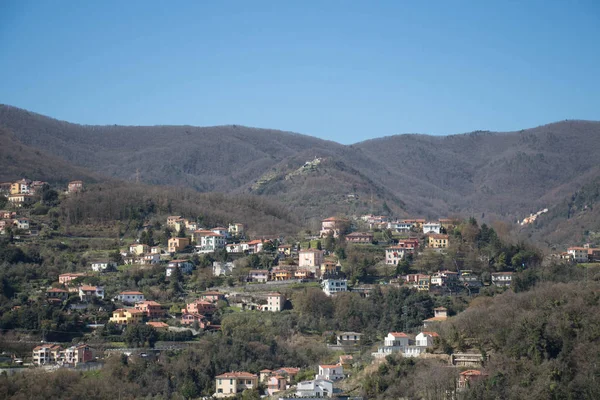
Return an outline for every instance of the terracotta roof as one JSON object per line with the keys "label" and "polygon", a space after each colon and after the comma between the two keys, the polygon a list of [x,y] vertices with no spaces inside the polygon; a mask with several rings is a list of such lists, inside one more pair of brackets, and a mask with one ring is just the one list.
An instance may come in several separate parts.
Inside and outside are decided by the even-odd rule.
{"label": "terracotta roof", "polygon": [[390,332],[389,334],[395,337],[408,337],[408,335],[403,332]]}
{"label": "terracotta roof", "polygon": [[155,301],[148,300],[146,301],[145,301],[137,303],[138,304],[143,304],[153,306],[161,306],[161,304]]}
{"label": "terracotta roof", "polygon": [[214,378],[257,378],[257,376],[248,372],[229,372],[219,375],[218,375]]}
{"label": "terracotta roof", "polygon": [[142,295],[144,294],[138,291],[124,291],[118,294],[123,295]]}
{"label": "terracotta roof", "polygon": [[269,373],[274,371],[268,369],[264,369],[260,371],[261,373],[265,372],[269,372]]}
{"label": "terracotta roof", "polygon": [[435,332],[424,331],[420,333],[422,333],[422,334],[434,337],[439,337],[439,335]]}
{"label": "terracotta roof", "polygon": [[209,292],[205,292],[201,295],[207,296],[205,295],[224,295],[224,293],[217,291],[207,291]]}
{"label": "terracotta roof", "polygon": [[334,365],[319,365],[319,367],[325,369],[336,368],[340,367],[339,363]]}
{"label": "terracotta roof", "polygon": [[83,291],[96,291],[98,288],[95,286],[84,285],[79,288]]}
{"label": "terracotta roof", "polygon": [[276,370],[275,371],[275,372],[280,373],[282,372],[289,375],[293,375],[297,374],[300,370],[300,368],[288,367],[283,367]]}
{"label": "terracotta roof", "polygon": [[468,370],[461,372],[460,375],[467,376],[478,376],[485,375],[482,371],[476,370]]}

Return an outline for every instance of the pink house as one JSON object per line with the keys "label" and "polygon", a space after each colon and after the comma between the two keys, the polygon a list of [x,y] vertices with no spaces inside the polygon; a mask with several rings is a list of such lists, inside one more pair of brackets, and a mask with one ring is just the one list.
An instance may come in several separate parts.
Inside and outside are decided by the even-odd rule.
{"label": "pink house", "polygon": [[286,390],[286,382],[287,384],[286,378],[280,375],[270,376],[267,382],[267,391],[270,397],[271,396],[275,393]]}
{"label": "pink house", "polygon": [[184,325],[193,325],[196,321],[201,329],[202,329],[206,328],[209,324],[205,316],[195,313],[184,313],[181,318],[181,324]]}

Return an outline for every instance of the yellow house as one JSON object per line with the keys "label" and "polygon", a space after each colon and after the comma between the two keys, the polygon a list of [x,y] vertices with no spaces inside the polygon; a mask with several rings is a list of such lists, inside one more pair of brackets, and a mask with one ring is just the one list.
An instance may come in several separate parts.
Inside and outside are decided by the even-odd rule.
{"label": "yellow house", "polygon": [[21,207],[33,204],[34,203],[34,199],[32,195],[26,194],[10,194],[8,197],[8,201],[15,207]]}
{"label": "yellow house", "polygon": [[219,398],[231,397],[235,396],[239,393],[241,393],[245,390],[249,390],[256,389],[258,385],[258,376],[247,372],[227,372],[229,373],[222,374],[215,377],[216,385],[216,392],[213,396]]}
{"label": "yellow house", "polygon": [[10,187],[10,194],[28,194],[30,190],[29,183],[27,180],[23,179],[22,180],[12,183]]}
{"label": "yellow house", "polygon": [[419,275],[418,280],[418,285],[417,287],[418,291],[429,291],[430,287],[431,277],[428,275]]}
{"label": "yellow house", "polygon": [[272,271],[272,275],[274,276],[274,280],[278,281],[282,281],[291,279],[293,278],[293,274],[291,271],[283,269],[276,269]]}
{"label": "yellow house", "polygon": [[234,224],[230,224],[228,228],[228,232],[233,236],[241,236],[244,232],[244,225],[240,223],[232,223]]}
{"label": "yellow house", "polygon": [[448,236],[447,234],[430,234],[428,237],[428,243],[429,247],[434,248],[447,248],[449,243]]}
{"label": "yellow house", "polygon": [[168,241],[168,252],[173,253],[177,252],[182,250],[190,244],[190,239],[188,238],[170,238]]}
{"label": "yellow house", "polygon": [[143,312],[133,308],[128,309],[118,309],[113,311],[113,316],[108,321],[117,324],[121,324],[125,325],[132,324],[136,324],[141,322],[143,317]]}
{"label": "yellow house", "polygon": [[148,253],[150,248],[148,245],[139,243],[134,243],[129,246],[129,252],[135,254],[139,255],[143,254]]}

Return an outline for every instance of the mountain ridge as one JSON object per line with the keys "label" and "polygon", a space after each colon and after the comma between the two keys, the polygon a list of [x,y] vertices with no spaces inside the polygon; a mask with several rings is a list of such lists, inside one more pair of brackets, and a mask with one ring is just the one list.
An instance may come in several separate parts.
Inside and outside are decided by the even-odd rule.
{"label": "mountain ridge", "polygon": [[[351,213],[382,212],[384,204],[397,215],[419,215],[427,217],[452,214],[485,215],[492,219],[514,220],[558,201],[598,175],[597,163],[587,155],[600,153],[600,122],[583,120],[566,120],[512,132],[478,131],[453,135],[400,134],[382,137],[347,145],[298,133],[233,125],[198,127],[185,125],[131,126],[73,124],[3,104],[0,108],[0,125],[11,132],[22,143],[78,167],[112,178],[133,180],[139,175],[142,181],[150,184],[186,186],[201,192],[256,193],[282,201],[308,219],[322,217],[335,211]],[[291,179],[283,178],[315,158],[323,158],[326,162],[312,170]],[[265,176],[275,176],[258,185]]]}

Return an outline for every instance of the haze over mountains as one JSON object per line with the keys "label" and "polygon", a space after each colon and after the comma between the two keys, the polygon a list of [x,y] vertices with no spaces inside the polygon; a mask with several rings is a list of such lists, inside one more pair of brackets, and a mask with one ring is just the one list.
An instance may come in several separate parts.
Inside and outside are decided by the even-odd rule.
{"label": "haze over mountains", "polygon": [[[429,217],[463,214],[515,220],[538,210],[558,204],[600,175],[600,122],[584,121],[563,121],[517,132],[503,133],[479,132],[441,137],[415,134],[393,136],[361,142],[348,146],[300,134],[232,125],[212,127],[170,126],[135,127],[123,126],[86,126],[60,121],[3,104],[0,108],[0,135],[6,145],[0,154],[0,180],[8,180],[27,175],[31,178],[67,180],[71,177],[96,179],[100,176],[133,181],[138,175],[141,181],[151,184],[186,186],[203,192],[254,193],[278,200],[295,209],[301,220],[343,212],[381,212],[384,202],[395,214]],[[317,157],[320,161],[305,166]]]}

